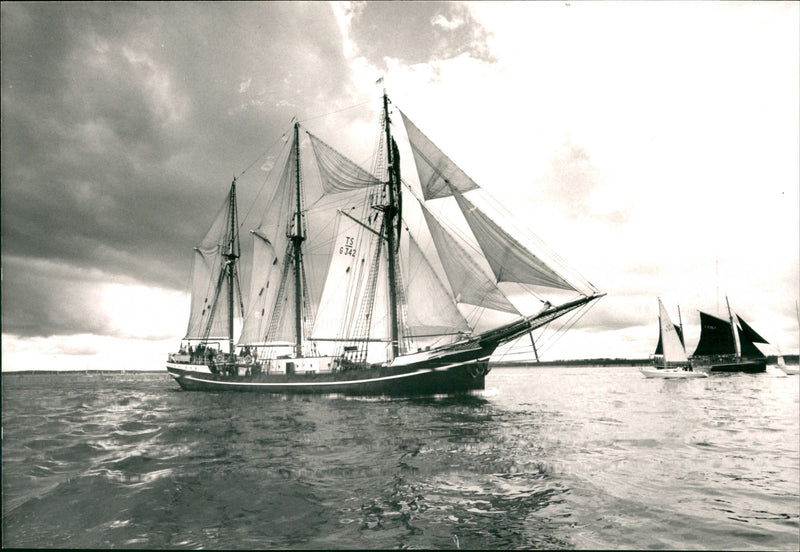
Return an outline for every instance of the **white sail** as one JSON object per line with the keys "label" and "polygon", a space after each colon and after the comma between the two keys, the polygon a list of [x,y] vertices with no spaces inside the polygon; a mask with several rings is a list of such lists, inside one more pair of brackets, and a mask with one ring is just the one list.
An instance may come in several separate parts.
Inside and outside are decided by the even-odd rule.
{"label": "white sail", "polygon": [[684,363],[688,363],[688,359],[682,342],[663,304],[659,297],[659,316],[663,355],[665,364]]}
{"label": "white sail", "polygon": [[429,139],[418,128],[401,110],[402,118],[413,154],[424,198],[426,200],[446,197],[452,195],[452,190],[456,190],[462,193],[480,187],[467,174],[452,161]]}
{"label": "white sail", "polygon": [[329,266],[311,339],[343,339],[349,332],[355,316],[356,299],[363,288],[363,282],[368,267],[370,256],[369,240],[363,239],[364,228],[355,220],[339,212],[337,218]]}
{"label": "white sail", "polygon": [[321,182],[325,193],[337,193],[355,190],[370,186],[382,185],[383,182],[355,163],[344,156],[320,139],[309,132],[307,132],[311,142],[319,170]]}
{"label": "white sail", "polygon": [[410,336],[429,336],[439,334],[454,334],[460,332],[468,333],[471,329],[467,322],[458,310],[453,298],[439,279],[423,254],[415,240],[409,234],[408,241],[408,270],[405,293],[408,306],[408,311],[406,323]]}
{"label": "white sail", "polygon": [[260,344],[266,342],[276,296],[280,287],[282,263],[272,243],[261,230],[253,230],[252,234],[253,238],[253,252],[249,301],[249,307],[239,341],[239,345]]}
{"label": "white sail", "polygon": [[[363,359],[367,349],[373,357],[378,349],[385,359],[391,334],[388,249],[382,226],[389,201],[386,189],[388,179],[387,158],[378,156],[370,173],[306,130],[317,163],[305,169],[298,158],[302,148],[293,140],[283,166],[283,170],[258,228],[253,233],[254,244],[249,302],[240,345],[294,342],[299,322],[305,350],[311,344],[334,343],[324,349],[353,354],[349,357]],[[402,216],[395,277],[399,353],[415,347],[415,343],[433,336],[439,345],[473,333],[477,327],[491,329],[521,318],[520,310],[497,284],[528,284],[575,292],[575,287],[539,256],[465,197],[463,192],[481,193],[478,186],[403,115],[419,178],[422,198],[404,192],[406,206],[398,199],[395,209]],[[294,247],[300,247],[302,260],[301,290],[295,290]],[[516,286],[515,293],[527,293],[546,306],[550,304],[522,286]],[[302,313],[296,313],[295,292],[302,294]],[[432,211],[425,202],[435,198],[439,207]],[[377,150],[382,151],[387,139],[382,133]],[[302,220],[302,232],[297,227],[297,220]]]}
{"label": "white sail", "polygon": [[[281,287],[288,243],[287,226],[292,217],[292,204],[293,196],[291,183],[295,173],[291,155],[287,155],[281,176],[257,228],[251,232],[253,239],[253,249],[252,264],[250,271],[250,289],[245,319],[239,341],[239,345],[259,344],[273,340],[294,341],[294,337],[285,335],[278,336],[273,329],[277,326],[273,321],[277,295]],[[275,335],[268,335],[271,325]]]}
{"label": "white sail", "polygon": [[469,253],[459,237],[447,231],[427,208],[423,206],[423,214],[454,296],[457,302],[478,306],[515,314],[519,314],[517,310],[495,284],[492,278],[486,275]]}
{"label": "white sail", "polygon": [[574,287],[484,213],[457,191],[454,191],[454,195],[461,210],[493,271],[498,282],[509,282],[522,283],[575,291]]}
{"label": "white sail", "polygon": [[221,277],[227,260],[224,256],[230,240],[229,232],[230,224],[230,197],[228,197],[219,209],[209,230],[201,242],[194,250],[193,269],[191,287],[191,306],[189,322],[185,339],[202,339],[207,337],[217,339],[228,338],[228,296],[222,285]]}

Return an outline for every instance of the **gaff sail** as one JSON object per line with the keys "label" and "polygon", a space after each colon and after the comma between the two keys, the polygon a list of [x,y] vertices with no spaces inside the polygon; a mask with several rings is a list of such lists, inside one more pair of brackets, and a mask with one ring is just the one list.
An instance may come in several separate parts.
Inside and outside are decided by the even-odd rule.
{"label": "gaff sail", "polygon": [[[736,348],[730,322],[700,311],[701,335],[693,356],[736,355]],[[737,316],[738,321],[737,332],[741,348],[741,355],[745,357],[754,357],[759,358],[764,357],[763,353],[756,347],[754,343],[768,343],[765,339],[755,332],[742,318]]]}

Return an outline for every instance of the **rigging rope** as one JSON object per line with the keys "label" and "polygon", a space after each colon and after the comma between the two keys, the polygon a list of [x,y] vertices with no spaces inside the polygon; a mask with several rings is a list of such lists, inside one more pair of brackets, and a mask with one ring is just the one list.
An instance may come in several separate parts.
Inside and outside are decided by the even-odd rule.
{"label": "rigging rope", "polygon": [[[282,153],[276,156],[276,161],[267,173],[262,183],[256,196],[250,204],[250,206],[244,217],[240,219],[239,230],[243,228],[249,216],[256,204],[276,168],[280,166],[282,171],[283,163],[278,163],[278,159],[282,157]],[[286,130],[257,158],[245,169],[240,174],[237,179],[241,178],[245,173],[270,151],[272,150],[279,141],[283,141],[287,136],[288,130]],[[285,141],[285,145],[289,145],[289,141]]]}
{"label": "rigging rope", "polygon": [[299,123],[305,123],[305,122],[317,119],[322,118],[349,110],[349,109],[353,109],[373,102],[375,100],[367,100],[367,101],[354,105],[320,115],[315,116],[303,119],[304,120],[298,120]]}

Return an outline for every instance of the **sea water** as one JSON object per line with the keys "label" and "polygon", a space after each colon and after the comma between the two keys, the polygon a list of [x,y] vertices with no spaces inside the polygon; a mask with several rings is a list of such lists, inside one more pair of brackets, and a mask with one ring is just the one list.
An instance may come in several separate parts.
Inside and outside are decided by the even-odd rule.
{"label": "sea water", "polygon": [[415,399],[351,399],[339,397],[279,397],[255,394],[183,392],[165,373],[2,375],[2,543],[4,547],[133,548],[312,548],[335,549],[413,548],[744,549],[795,550],[800,546],[798,377],[778,373],[714,375],[706,379],[678,380],[645,379],[632,367],[495,368],[487,378],[487,390],[475,397]]}

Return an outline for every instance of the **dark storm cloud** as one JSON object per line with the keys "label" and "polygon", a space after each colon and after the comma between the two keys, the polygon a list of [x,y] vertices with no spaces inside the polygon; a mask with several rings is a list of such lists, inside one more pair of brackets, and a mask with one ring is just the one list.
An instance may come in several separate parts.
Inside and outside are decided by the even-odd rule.
{"label": "dark storm cloud", "polygon": [[478,60],[494,61],[487,44],[488,32],[473,19],[467,7],[456,2],[365,2],[354,5],[350,37],[357,45],[360,53],[373,65],[385,67],[385,57],[397,59],[406,65],[453,58],[465,53]]}
{"label": "dark storm cloud", "polygon": [[[100,310],[96,291],[102,282],[96,273],[92,278],[91,271],[81,271],[68,266],[51,263],[32,262],[17,258],[6,256],[3,260],[4,269],[3,290],[3,331],[25,336],[46,336],[64,334],[105,333],[110,321],[108,315]],[[9,274],[23,274],[25,277],[7,278]]]}
{"label": "dark storm cloud", "polygon": [[[321,113],[344,93],[349,77],[337,24],[328,3],[2,3],[2,174],[3,332],[39,335],[85,331],[101,333],[105,320],[80,320],[67,315],[86,294],[74,280],[58,277],[59,265],[75,278],[81,277],[70,270],[98,269],[110,274],[127,275],[143,283],[183,289],[189,273],[190,248],[202,235],[226,192],[229,181],[285,129],[292,114]],[[27,278],[24,259],[55,261],[53,270]]]}

